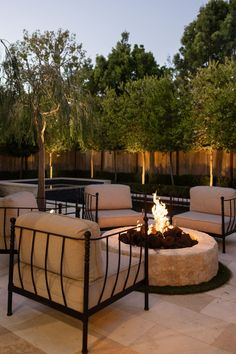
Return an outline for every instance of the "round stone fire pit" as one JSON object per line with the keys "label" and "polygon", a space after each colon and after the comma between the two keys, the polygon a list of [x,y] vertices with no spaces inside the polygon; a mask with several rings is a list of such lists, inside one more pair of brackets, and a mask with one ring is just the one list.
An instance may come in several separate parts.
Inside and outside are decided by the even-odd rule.
{"label": "round stone fire pit", "polygon": [[[190,234],[191,238],[195,239],[199,242],[191,247],[175,249],[149,249],[149,286],[175,286],[194,285],[209,281],[218,273],[218,245],[214,238],[205,233],[189,229],[182,228],[183,232]],[[115,251],[117,251],[118,243],[118,235],[115,235],[108,245]],[[122,253],[129,254],[129,245],[123,243],[121,247]],[[132,254],[135,255],[135,251],[139,256],[139,247],[136,247],[136,252],[134,246]],[[115,229],[103,233],[106,235],[114,233]],[[118,228],[116,232],[121,232],[124,228]]]}
{"label": "round stone fire pit", "polygon": [[192,247],[179,249],[149,249],[149,285],[166,286],[175,286],[194,285],[211,280],[218,272],[218,247],[216,242],[213,237],[210,236],[205,233],[183,228],[183,231],[190,234],[191,238],[195,239],[199,242]]}

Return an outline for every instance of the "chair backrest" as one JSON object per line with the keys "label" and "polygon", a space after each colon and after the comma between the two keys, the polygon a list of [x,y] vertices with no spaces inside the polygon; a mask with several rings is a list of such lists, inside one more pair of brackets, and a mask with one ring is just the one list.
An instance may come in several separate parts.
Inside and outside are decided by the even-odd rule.
{"label": "chair backrest", "polygon": [[[221,197],[228,199],[236,198],[236,190],[232,188],[219,187],[211,186],[197,186],[190,189],[190,210],[200,212],[213,214],[220,215],[221,213]],[[225,211],[225,215],[230,215],[230,211],[228,206],[226,205]]]}
{"label": "chair backrest", "polygon": [[5,246],[9,243],[5,239],[10,237],[10,220],[12,217],[16,217],[23,214],[27,213],[32,210],[37,210],[38,208],[37,202],[35,197],[33,193],[26,191],[21,191],[23,192],[18,192],[8,195],[3,198],[0,198],[0,248],[8,248]]}
{"label": "chair backrest", "polygon": [[[128,209],[132,208],[132,200],[131,196],[130,187],[126,185],[114,184],[94,184],[85,186],[85,193],[94,195],[98,192],[98,210],[109,210],[124,209]],[[92,203],[91,209],[96,210],[95,197]]]}
{"label": "chair backrest", "polygon": [[[58,214],[51,214],[43,212],[31,212],[21,216],[16,219],[15,229],[16,241],[16,247],[19,252],[20,262],[42,269],[46,266],[48,271],[57,274],[63,274],[65,277],[76,280],[83,280],[84,276],[84,265],[85,243],[84,235],[86,231],[90,231],[92,239],[100,236],[100,230],[98,224],[89,220],[80,219]],[[103,275],[103,261],[101,251],[101,246],[100,241],[90,241],[90,281],[97,279]]]}

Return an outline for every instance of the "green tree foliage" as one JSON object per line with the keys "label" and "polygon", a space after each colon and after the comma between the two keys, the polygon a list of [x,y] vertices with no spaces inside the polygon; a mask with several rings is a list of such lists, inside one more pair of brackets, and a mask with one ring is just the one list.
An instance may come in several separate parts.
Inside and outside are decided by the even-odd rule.
{"label": "green tree foliage", "polygon": [[88,65],[81,45],[76,43],[75,36],[66,31],[59,30],[57,33],[50,31],[46,31],[42,34],[38,30],[31,35],[26,31],[24,31],[23,41],[17,42],[10,48],[11,56],[17,59],[17,78],[12,73],[12,61],[5,61],[5,71],[7,75],[7,79],[6,84],[12,87],[11,83],[17,81],[18,85],[14,85],[20,87],[11,117],[11,125],[16,134],[16,138],[21,138],[21,134],[31,130],[19,129],[22,123],[22,112],[28,108],[31,126],[36,131],[37,143],[39,150],[39,163],[38,174],[39,180],[38,193],[39,201],[44,202],[45,188],[44,184],[45,156],[45,133],[49,124],[63,126],[65,132],[71,125],[71,108],[69,104],[72,92],[76,89],[78,90],[82,87],[74,87],[75,81],[73,80],[77,72]]}
{"label": "green tree foliage", "polygon": [[0,86],[0,142],[2,145],[5,141],[5,130],[4,123],[6,120],[8,112],[9,107],[11,107],[11,105],[13,102],[11,98],[10,92],[7,90],[2,86]]}
{"label": "green tree foliage", "polygon": [[145,164],[144,155],[145,151],[172,151],[181,145],[181,139],[177,125],[178,118],[176,115],[177,101],[175,87],[171,77],[167,75],[159,78],[151,76],[135,81],[130,81],[122,88],[123,94],[118,95],[114,89],[109,90],[106,95],[103,102],[103,116],[102,121],[104,129],[104,144],[111,149],[125,149],[131,152],[141,152],[143,157],[143,161],[142,182],[144,183],[145,171]]}
{"label": "green tree foliage", "polygon": [[124,106],[124,97],[121,95],[117,95],[115,89],[108,89],[104,97],[101,102],[101,112],[102,110],[101,119],[100,137],[101,145],[101,150],[107,150],[111,151],[116,150],[120,150],[124,149],[125,145],[126,122],[125,118],[123,114],[125,109]]}
{"label": "green tree foliage", "polygon": [[114,180],[117,181],[117,151],[125,149],[125,136],[127,127],[126,122],[123,115],[124,109],[123,103],[124,105],[123,95],[118,95],[114,89],[107,89],[104,96],[101,101],[101,106],[100,133],[99,137],[100,143],[100,147],[102,151],[108,150],[113,151],[114,157],[114,173],[115,175]]}
{"label": "green tree foliage", "polygon": [[[222,64],[221,63],[211,62],[207,68],[199,69],[196,76],[192,80],[191,84],[192,88],[191,92],[192,96],[192,118],[191,122],[193,131],[193,137],[195,148],[203,148],[208,149],[211,153],[213,149],[236,150],[236,95],[236,62],[233,60],[226,60],[226,62]],[[211,177],[211,184],[212,182],[212,173],[210,173]]]}
{"label": "green tree foliage", "polygon": [[227,1],[221,0],[210,0],[205,6],[200,8],[197,18],[186,27],[181,40],[182,45],[178,54],[175,55],[174,62],[177,70],[182,74],[187,75],[190,73],[196,73],[197,68],[207,66],[210,60],[215,60],[220,62],[224,62],[225,57],[235,57],[236,43],[236,1],[234,0]]}
{"label": "green tree foliage", "polygon": [[[181,137],[178,125],[179,122],[177,110],[177,102],[175,86],[171,77],[167,75],[160,78],[152,77],[147,77],[143,79],[126,86],[125,95],[126,93],[126,112],[123,113],[127,119],[128,125],[126,132],[126,148],[130,151],[141,151],[143,158],[142,182],[144,183],[145,173],[145,166],[144,151],[156,151],[171,152],[180,148],[181,144]],[[172,174],[172,164],[171,167],[171,176]]]}
{"label": "green tree foliage", "polygon": [[147,75],[161,76],[165,70],[165,68],[160,68],[156,62],[152,53],[150,52],[146,52],[144,46],[135,44],[132,50],[130,43],[129,42],[129,33],[123,32],[121,35],[121,40],[117,42],[116,47],[112,49],[111,53],[108,55],[107,59],[101,55],[97,56],[93,79],[94,91],[103,94],[105,93],[106,88],[111,88],[115,89],[117,93],[120,93],[122,83],[126,83],[130,80],[136,80],[144,77]]}
{"label": "green tree foliage", "polygon": [[45,131],[44,143],[45,145],[45,150],[49,155],[49,178],[53,178],[53,163],[55,155],[59,155],[62,152],[68,150],[72,147],[72,143],[70,135],[70,131],[63,126],[57,122],[57,118],[50,120],[47,123],[47,128]]}
{"label": "green tree foliage", "polygon": [[92,95],[87,89],[81,97],[76,107],[77,112],[76,113],[79,117],[78,121],[79,123],[78,132],[77,137],[77,141],[79,145],[82,150],[91,152],[90,166],[91,178],[95,177],[94,176],[94,151],[101,150],[102,141],[101,132],[102,127],[101,124],[101,117],[100,96]]}

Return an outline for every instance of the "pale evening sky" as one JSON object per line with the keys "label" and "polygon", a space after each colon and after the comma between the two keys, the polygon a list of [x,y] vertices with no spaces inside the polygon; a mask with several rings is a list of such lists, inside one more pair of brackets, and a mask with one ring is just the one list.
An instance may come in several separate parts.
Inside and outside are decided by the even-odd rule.
{"label": "pale evening sky", "polygon": [[[83,49],[87,52],[87,57],[90,57],[95,63],[95,58],[97,54],[107,56],[120,38],[123,31],[128,31],[130,34],[129,41],[131,45],[136,44],[143,44],[146,50],[152,52],[158,64],[163,65],[167,62],[168,57],[173,58],[173,56],[178,50],[180,46],[180,42],[185,26],[189,24],[197,15],[200,7],[206,4],[208,0],[66,0],[0,0],[0,11],[1,15],[0,24],[0,38],[8,40],[11,43],[22,39],[23,28],[27,30],[31,33],[38,29],[42,31],[47,30],[67,29],[72,33],[76,34],[77,41],[83,45]],[[2,48],[0,48],[0,55],[2,52]]]}

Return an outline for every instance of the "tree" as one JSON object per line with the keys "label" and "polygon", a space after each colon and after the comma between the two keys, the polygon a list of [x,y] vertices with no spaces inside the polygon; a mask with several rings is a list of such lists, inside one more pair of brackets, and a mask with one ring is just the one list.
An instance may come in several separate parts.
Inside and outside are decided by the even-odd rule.
{"label": "tree", "polygon": [[176,104],[175,90],[172,79],[168,74],[158,79],[157,77],[150,77],[127,83],[123,94],[120,98],[120,116],[123,117],[123,127],[125,128],[124,139],[125,148],[129,151],[134,152],[141,152],[142,156],[142,183],[145,184],[145,151],[169,151],[176,148],[177,141],[180,140],[175,119],[174,119]]}
{"label": "tree", "polygon": [[135,44],[133,50],[129,42],[129,33],[124,31],[121,35],[121,40],[117,42],[116,47],[112,49],[111,53],[108,55],[107,59],[101,55],[96,57],[96,65],[95,65],[93,78],[94,84],[94,91],[103,94],[105,93],[106,88],[112,88],[116,90],[116,93],[121,93],[121,85],[131,80],[135,80],[143,78],[147,75],[161,76],[165,70],[164,66],[161,69],[156,62],[152,53],[150,52],[146,52],[144,46]]}
{"label": "tree", "polygon": [[106,150],[113,151],[114,155],[114,170],[115,176],[114,180],[117,181],[117,151],[125,149],[125,138],[127,126],[123,115],[124,110],[123,101],[123,95],[117,95],[115,89],[107,89],[105,95],[101,101],[101,109],[100,132],[100,147],[102,151]]}
{"label": "tree", "polygon": [[89,63],[85,60],[85,55],[81,45],[76,43],[75,36],[66,31],[59,30],[57,33],[50,31],[46,31],[42,34],[38,30],[31,35],[26,31],[24,31],[23,41],[17,42],[13,45],[9,49],[13,57],[17,59],[17,69],[18,67],[17,79],[12,74],[12,66],[10,61],[5,62],[5,71],[7,75],[7,80],[6,84],[9,85],[14,82],[20,83],[20,88],[14,109],[14,125],[18,133],[17,135],[20,140],[21,136],[19,130],[19,122],[21,119],[21,111],[27,106],[31,114],[31,122],[36,132],[37,142],[39,150],[38,185],[38,196],[40,208],[44,206],[45,194],[45,133],[49,122],[57,120],[57,124],[65,128],[70,127],[70,107],[69,103],[72,88],[70,79],[80,70]]}
{"label": "tree", "polygon": [[0,86],[0,143],[5,143],[5,136],[6,134],[5,123],[7,119],[9,108],[10,106],[11,108],[14,103],[14,98],[12,93],[10,90],[6,90],[3,86]]}
{"label": "tree", "polygon": [[197,18],[188,25],[185,29],[181,41],[182,45],[178,52],[174,57],[174,63],[177,70],[183,75],[189,75],[189,73],[196,73],[197,68],[208,66],[209,62],[213,60],[223,63],[226,57],[235,57],[236,53],[236,1],[232,0],[228,2],[223,0],[210,0],[206,5],[200,8]]}
{"label": "tree", "polygon": [[50,120],[47,124],[47,128],[45,131],[45,150],[49,155],[49,178],[53,178],[53,162],[55,154],[59,154],[64,151],[69,150],[72,144],[69,130],[64,127],[57,124],[57,119],[53,119],[55,120]]}
{"label": "tree", "polygon": [[77,142],[78,142],[81,149],[86,151],[90,151],[90,177],[94,179],[94,151],[97,151],[101,149],[101,139],[102,139],[100,131],[101,127],[100,120],[100,98],[96,96],[91,94],[89,91],[85,91],[83,97],[81,97],[79,102],[77,105],[77,114],[80,118],[79,117],[80,126],[76,128],[78,129],[78,133],[76,133],[77,138]]}
{"label": "tree", "polygon": [[222,64],[215,62],[211,62],[207,68],[199,69],[196,76],[192,80],[191,84],[192,104],[192,119],[191,121],[195,148],[207,149],[210,154],[210,185],[213,185],[213,149],[236,150],[236,119],[235,121],[236,113],[236,62],[233,60],[226,60],[226,62]]}

